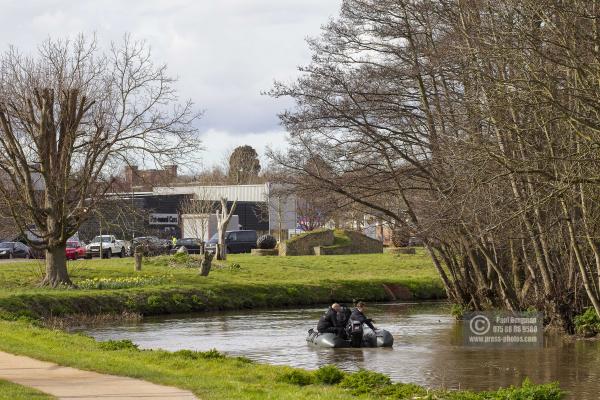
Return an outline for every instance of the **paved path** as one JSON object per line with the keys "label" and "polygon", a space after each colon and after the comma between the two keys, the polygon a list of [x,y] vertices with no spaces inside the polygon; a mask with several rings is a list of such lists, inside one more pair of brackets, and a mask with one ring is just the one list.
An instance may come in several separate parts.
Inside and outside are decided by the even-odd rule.
{"label": "paved path", "polygon": [[27,357],[13,355],[5,352],[0,352],[0,379],[4,379],[15,383],[34,388],[62,399],[74,400],[81,399],[116,399],[120,400],[131,399],[139,400],[144,399],[187,400],[197,399],[190,391],[159,385],[144,381],[125,377],[108,375],[61,366],[53,363],[41,361]]}

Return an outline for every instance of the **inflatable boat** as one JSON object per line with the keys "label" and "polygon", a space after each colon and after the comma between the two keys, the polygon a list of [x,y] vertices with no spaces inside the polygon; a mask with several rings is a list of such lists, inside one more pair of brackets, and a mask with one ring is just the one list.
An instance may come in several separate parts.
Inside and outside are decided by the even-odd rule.
{"label": "inflatable boat", "polygon": [[[333,333],[319,333],[313,329],[309,329],[306,341],[311,345],[326,348],[346,348],[351,347],[351,340],[346,340]],[[394,339],[391,333],[383,329],[378,329],[375,331],[365,331],[362,337],[361,347],[392,347],[393,345]]]}

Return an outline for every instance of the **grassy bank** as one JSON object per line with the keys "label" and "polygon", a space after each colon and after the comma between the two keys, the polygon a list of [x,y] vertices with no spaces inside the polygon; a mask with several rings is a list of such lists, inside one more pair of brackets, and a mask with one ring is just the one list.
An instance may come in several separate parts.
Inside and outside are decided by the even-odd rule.
{"label": "grassy bank", "polygon": [[[37,319],[46,317],[77,314],[98,315],[108,313],[141,313],[146,315],[194,311],[312,304],[361,298],[369,301],[386,300],[399,296],[414,299],[433,299],[443,297],[444,293],[433,267],[423,253],[396,256],[387,254],[316,257],[254,257],[247,255],[230,256],[227,263],[218,264],[208,277],[199,277],[197,269],[184,267],[195,263],[186,258],[175,263],[171,257],[156,258],[148,261],[141,272],[133,272],[133,259],[78,261],[69,264],[72,279],[79,289],[46,289],[37,287],[41,274],[41,264],[37,262],[0,263],[0,318],[0,349],[72,367],[131,377],[191,390],[203,399],[332,399],[365,398],[463,400],[557,400],[562,396],[555,385],[537,386],[530,385],[487,393],[432,391],[410,384],[392,384],[384,375],[367,372],[348,374],[331,367],[312,372],[292,368],[257,364],[241,357],[226,357],[216,351],[202,352],[182,351],[176,352],[140,350],[130,342],[98,342],[89,337],[41,327]],[[15,394],[8,398],[36,398],[37,394],[22,387],[0,382],[0,390]]]}
{"label": "grassy bank", "polygon": [[191,390],[202,399],[346,399],[350,398],[373,399],[378,398],[401,399],[474,400],[557,400],[561,398],[560,390],[554,385],[526,385],[521,388],[506,389],[494,392],[475,393],[471,392],[428,391],[416,385],[404,384],[392,384],[384,375],[367,372],[348,374],[331,367],[312,372],[291,368],[257,364],[245,358],[226,357],[216,351],[202,352],[183,351],[169,352],[159,350],[149,351],[139,350],[129,342],[124,341],[100,343],[88,337],[35,327],[26,322],[14,322],[0,321],[0,350],[8,351],[83,369],[138,378],[157,383]]}
{"label": "grassy bank", "polygon": [[46,394],[27,387],[15,384],[4,380],[0,380],[0,400],[48,400],[55,399],[55,397]]}
{"label": "grassy bank", "polygon": [[248,255],[231,255],[225,263],[217,264],[208,277],[199,276],[197,269],[182,267],[193,264],[191,260],[175,263],[172,257],[160,257],[148,260],[140,273],[133,271],[133,259],[81,260],[68,264],[72,279],[79,289],[52,290],[36,287],[41,275],[39,261],[0,264],[0,311],[33,318],[84,313],[92,314],[132,312],[147,315],[201,311],[317,304],[337,301],[350,302],[354,297],[370,301],[382,301],[397,298],[394,291],[404,300],[417,299],[422,300],[443,298],[445,294],[434,269],[426,255],[420,254],[397,256],[385,254],[315,257],[256,257]]}

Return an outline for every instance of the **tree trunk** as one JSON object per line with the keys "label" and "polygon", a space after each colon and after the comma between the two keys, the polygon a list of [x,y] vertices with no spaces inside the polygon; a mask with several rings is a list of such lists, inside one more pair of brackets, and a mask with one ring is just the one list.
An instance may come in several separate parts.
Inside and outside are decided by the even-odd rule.
{"label": "tree trunk", "polygon": [[561,199],[561,204],[566,221],[572,248],[578,265],[580,270],[580,273],[585,290],[597,314],[600,315],[600,299],[597,292],[595,289],[593,280],[591,279],[583,256],[578,245],[574,227],[571,218],[568,207],[566,204],[564,199]]}
{"label": "tree trunk", "polygon": [[135,261],[134,266],[135,271],[141,271],[142,269],[142,261],[143,257],[142,253],[136,251],[134,257]]}
{"label": "tree trunk", "polygon": [[46,271],[45,276],[41,284],[43,286],[57,287],[61,285],[73,286],[68,274],[66,262],[66,243],[52,248],[47,249],[45,252],[46,260]]}
{"label": "tree trunk", "polygon": [[216,254],[217,260],[225,260],[227,252],[225,240],[225,236],[228,224],[236,208],[237,200],[234,201],[230,210],[227,209],[227,198],[220,198],[221,206],[221,210],[217,214],[218,243],[216,250]]}
{"label": "tree trunk", "polygon": [[208,252],[204,252],[203,255],[201,263],[200,275],[203,276],[208,276],[209,273],[211,268],[211,264],[213,256],[214,255]]}
{"label": "tree trunk", "polygon": [[222,238],[220,234],[219,237],[219,243],[217,244],[216,251],[216,259],[219,260],[226,260],[226,254],[227,254],[225,242],[224,233]]}

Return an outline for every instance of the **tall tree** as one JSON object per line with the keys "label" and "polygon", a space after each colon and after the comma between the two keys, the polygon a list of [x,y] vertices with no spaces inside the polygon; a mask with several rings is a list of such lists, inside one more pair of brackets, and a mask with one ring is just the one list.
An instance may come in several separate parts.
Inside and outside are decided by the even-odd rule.
{"label": "tall tree", "polygon": [[235,147],[229,158],[229,166],[228,175],[230,183],[239,184],[247,184],[254,183],[261,169],[260,162],[256,150],[252,147],[248,145]]}
{"label": "tall tree", "polygon": [[534,308],[546,312],[547,322],[572,331],[574,315],[592,305],[600,315],[600,209],[595,200],[600,182],[597,172],[600,164],[600,62],[598,1],[509,0],[505,2],[446,0],[343,0],[340,17],[326,25],[322,36],[310,41],[313,59],[293,84],[276,84],[272,95],[293,97],[296,107],[280,116],[291,137],[288,152],[270,155],[285,176],[295,177],[295,185],[305,192],[330,191],[419,236],[425,244],[451,299],[474,309],[502,307],[512,310]]}
{"label": "tall tree", "polygon": [[95,41],[80,36],[76,41],[46,40],[34,55],[26,56],[13,47],[0,57],[0,170],[3,183],[0,187],[0,201],[20,231],[38,237],[32,244],[46,253],[46,272],[43,284],[53,286],[71,283],[66,266],[65,247],[67,239],[74,234],[111,187],[112,173],[128,162],[165,164],[189,155],[197,146],[197,136],[192,124],[199,116],[193,109],[191,101],[179,104],[172,77],[167,76],[166,65],[154,65],[148,46],[126,36],[122,43],[112,45],[108,51],[101,51]]}

